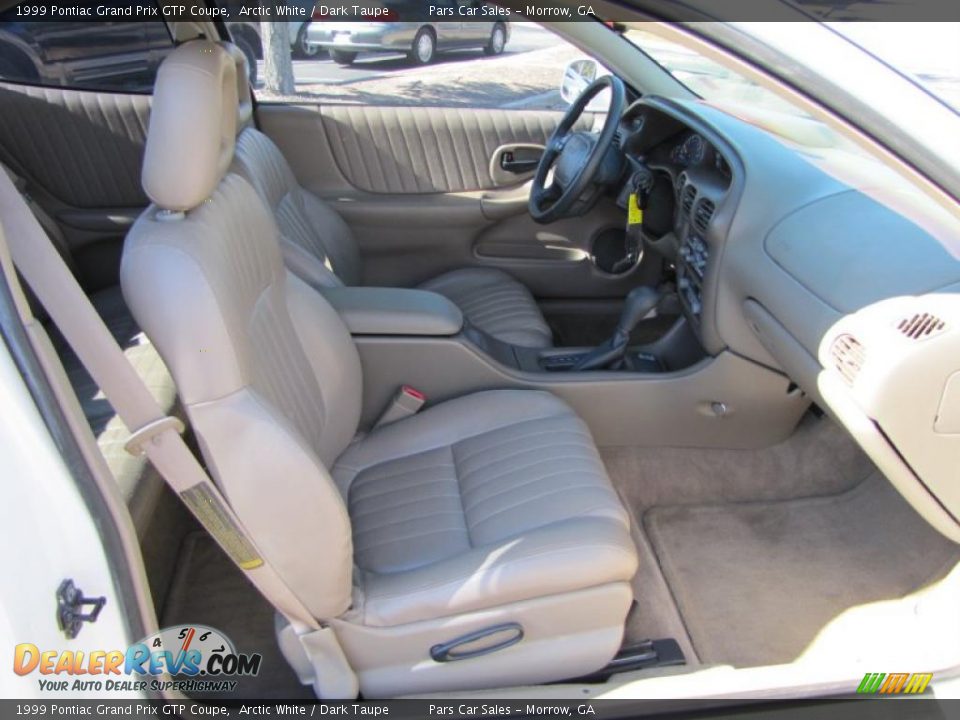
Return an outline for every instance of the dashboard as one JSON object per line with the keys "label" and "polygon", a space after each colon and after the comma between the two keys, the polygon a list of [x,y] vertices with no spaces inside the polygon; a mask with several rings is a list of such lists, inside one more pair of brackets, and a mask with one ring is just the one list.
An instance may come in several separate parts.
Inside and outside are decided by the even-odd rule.
{"label": "dashboard", "polygon": [[652,173],[654,179],[642,226],[644,241],[675,264],[683,313],[709,356],[729,352],[781,372],[847,429],[881,470],[921,514],[942,532],[960,542],[960,318],[960,211],[920,189],[887,163],[843,143],[817,145],[788,134],[784,120],[745,113],[744,120],[704,103],[645,96],[624,112],[617,139],[628,168],[623,194],[637,191],[637,183]]}
{"label": "dashboard", "polygon": [[[676,268],[678,293],[684,313],[704,345],[710,329],[704,326],[705,294],[710,273],[712,249],[720,236],[714,219],[718,211],[735,203],[733,188],[735,159],[730,149],[721,150],[722,139],[712,132],[691,127],[677,118],[649,105],[640,100],[627,109],[621,121],[619,143],[629,168],[629,178],[621,195],[637,192],[647,196],[644,226],[644,235]],[[644,191],[639,187],[651,171],[654,183]]]}

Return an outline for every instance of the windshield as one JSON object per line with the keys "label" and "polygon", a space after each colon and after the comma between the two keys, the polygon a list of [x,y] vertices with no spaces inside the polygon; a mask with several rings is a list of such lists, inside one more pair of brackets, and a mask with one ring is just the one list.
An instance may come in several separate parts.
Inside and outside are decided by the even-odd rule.
{"label": "windshield", "polygon": [[826,24],[832,29],[847,38],[922,86],[956,110],[960,112],[960,23],[954,22],[933,23],[925,22],[890,23],[886,22],[837,22]]}
{"label": "windshield", "polygon": [[[960,30],[960,23],[934,23],[836,22],[826,25],[916,82],[956,110],[960,111]],[[750,80],[695,51],[641,29],[630,29],[624,34],[627,39],[650,56],[693,92],[709,102],[720,105],[745,104],[808,118],[804,111]]]}
{"label": "windshield", "polygon": [[623,36],[654,60],[696,95],[714,104],[723,105],[732,104],[766,108],[770,110],[806,117],[806,113],[755,82],[689,48],[642,29],[629,29]]}

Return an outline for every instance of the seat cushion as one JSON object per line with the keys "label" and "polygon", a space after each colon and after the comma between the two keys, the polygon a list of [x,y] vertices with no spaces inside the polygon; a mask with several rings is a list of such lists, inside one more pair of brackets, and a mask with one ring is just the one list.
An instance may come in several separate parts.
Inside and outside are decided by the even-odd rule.
{"label": "seat cushion", "polygon": [[504,272],[489,268],[467,268],[446,273],[422,284],[420,288],[444,295],[460,308],[467,320],[475,327],[504,342],[523,347],[552,347],[552,333],[530,291],[522,284]]}
{"label": "seat cushion", "polygon": [[627,515],[609,481],[587,427],[564,402],[545,392],[505,390],[479,393],[443,403],[413,417],[377,430],[352,445],[339,459],[332,474],[346,501],[352,524],[354,555],[361,587],[363,623],[371,625],[394,625],[496,606],[516,601],[631,579],[637,563]]}
{"label": "seat cushion", "polygon": [[[93,379],[56,329],[49,327],[51,338],[66,371],[67,375],[110,469],[118,483],[121,493],[127,502],[138,530],[144,530],[163,486],[163,481],[145,456],[136,457],[126,452],[124,446],[131,435]],[[137,326],[125,304],[119,287],[112,287],[94,294],[90,299],[124,353],[161,407],[168,412],[175,413],[176,391],[171,375],[154,347]]]}

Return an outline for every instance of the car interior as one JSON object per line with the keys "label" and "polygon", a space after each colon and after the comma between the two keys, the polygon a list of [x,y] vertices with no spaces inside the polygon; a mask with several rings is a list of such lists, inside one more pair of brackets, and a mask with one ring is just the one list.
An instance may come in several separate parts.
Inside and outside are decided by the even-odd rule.
{"label": "car interior", "polygon": [[[311,650],[249,583],[145,459],[124,450],[131,434],[38,303],[65,379],[65,412],[81,413],[130,512],[160,628],[188,621],[221,629],[243,651],[264,654],[261,674],[240,680],[247,698],[381,697],[504,690],[558,697],[724,694],[723,683],[773,687],[854,682],[880,662],[933,670],[951,665],[960,559],[960,311],[956,221],[877,159],[842,148],[817,148],[688,95],[655,92],[670,82],[636,49],[637,75],[603,75],[565,111],[259,103],[251,92],[247,57],[210,23],[178,23],[150,93],[86,90],[0,80],[0,162],[158,403],[189,426],[186,436],[260,551],[334,640]],[[579,39],[619,39],[598,23]]]}

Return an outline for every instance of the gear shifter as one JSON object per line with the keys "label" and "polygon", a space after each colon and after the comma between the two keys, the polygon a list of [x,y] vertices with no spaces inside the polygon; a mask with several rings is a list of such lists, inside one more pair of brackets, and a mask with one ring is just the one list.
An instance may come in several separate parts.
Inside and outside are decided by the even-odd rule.
{"label": "gear shifter", "polygon": [[623,359],[627,349],[631,332],[641,320],[655,308],[661,296],[653,287],[640,286],[633,289],[626,297],[618,324],[611,338],[583,356],[571,369],[575,371],[586,371],[612,367]]}

